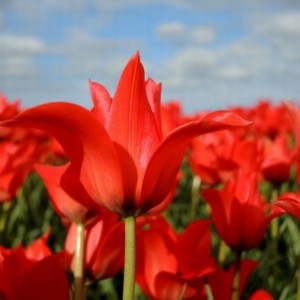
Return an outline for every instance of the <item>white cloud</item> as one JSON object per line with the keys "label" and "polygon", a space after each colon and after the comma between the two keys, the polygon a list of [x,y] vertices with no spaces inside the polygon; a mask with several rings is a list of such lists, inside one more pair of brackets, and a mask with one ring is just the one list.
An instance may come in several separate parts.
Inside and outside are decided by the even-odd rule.
{"label": "white cloud", "polygon": [[197,81],[201,77],[208,75],[211,71],[218,63],[218,58],[215,52],[203,48],[199,48],[190,47],[179,50],[173,57],[166,61],[163,69],[167,73],[166,78],[170,77],[177,78],[175,82],[181,82],[177,79],[182,77],[183,86],[187,84],[193,84],[195,77]]}
{"label": "white cloud", "polygon": [[160,38],[177,39],[179,38],[180,39],[184,38],[185,34],[186,34],[187,30],[186,26],[182,23],[177,21],[177,22],[164,23],[159,25],[156,29],[156,33]]}
{"label": "white cloud", "polygon": [[65,60],[63,65],[56,65],[57,71],[65,76],[65,78],[79,78],[87,85],[88,80],[90,79],[101,82],[103,84],[108,86],[111,91],[117,83],[118,77],[128,59],[135,53],[137,49],[141,49],[144,47],[141,41],[137,40],[106,38],[99,39],[89,32],[85,30],[73,28],[62,42],[55,47],[53,51]]}
{"label": "white cloud", "polygon": [[223,46],[219,48],[220,55],[225,59],[232,58],[230,59],[247,60],[255,60],[253,59],[266,60],[270,55],[272,50],[270,49],[268,45],[260,44],[261,43],[252,37],[247,37],[245,38],[240,38],[235,40],[230,43]]}
{"label": "white cloud", "polygon": [[36,56],[44,53],[46,49],[46,45],[40,40],[34,37],[30,36],[24,36],[8,34],[0,35],[0,52],[1,58],[0,63],[1,75],[2,81],[4,77],[23,76],[27,76],[32,75],[37,73],[38,67],[35,62]]}
{"label": "white cloud", "polygon": [[290,10],[279,13],[271,13],[269,12],[264,15],[254,16],[253,17],[250,24],[253,25],[254,32],[259,38],[264,40],[265,44],[269,45],[269,49],[271,49],[270,55],[272,58],[273,63],[283,76],[298,76],[299,73],[295,70],[298,70],[300,66],[300,54],[299,50],[300,46],[300,9],[296,10]]}
{"label": "white cloud", "polygon": [[237,65],[231,64],[233,65],[222,66],[218,68],[217,69],[215,72],[216,76],[223,78],[228,80],[228,79],[232,80],[232,79],[236,80],[244,78],[248,76],[249,75],[249,71],[247,67],[239,65]]}
{"label": "white cloud", "polygon": [[5,76],[9,76],[13,77],[18,76],[26,76],[35,74],[37,70],[36,69],[35,63],[32,57],[26,56],[22,55],[24,56],[14,56],[16,57],[9,56],[5,58],[6,59],[0,62],[0,67],[2,75],[0,78]]}
{"label": "white cloud", "polygon": [[[275,100],[300,98],[300,87],[298,83],[300,79],[300,62],[295,65],[295,60],[300,58],[299,51],[300,45],[295,48],[295,40],[298,45],[299,39],[291,38],[297,34],[297,30],[291,30],[287,35],[289,25],[282,29],[286,34],[279,34],[277,30],[272,34],[277,34],[277,45],[274,41],[270,43],[270,31],[260,31],[259,35],[255,34],[257,29],[252,22],[255,18],[249,18],[247,38],[242,36],[224,44],[213,44],[213,48],[205,45],[186,46],[182,48],[178,48],[173,56],[167,59],[162,69],[164,73],[163,80],[166,98],[178,98],[183,100],[188,111],[204,108],[223,108],[229,105],[241,105],[245,103],[254,103],[262,98],[269,97]],[[294,59],[294,61],[287,61],[287,58]],[[297,18],[293,18],[294,25]]]}
{"label": "white cloud", "polygon": [[9,34],[2,34],[4,35],[0,35],[0,43],[1,45],[0,49],[0,53],[7,53],[11,55],[16,53],[29,54],[37,54],[41,53],[45,50],[45,46],[43,42],[37,38],[29,36],[25,36]]}
{"label": "white cloud", "polygon": [[165,75],[162,75],[166,82],[164,83],[169,87],[184,88],[188,86],[198,86],[199,82],[221,80],[231,81],[236,80],[243,80],[265,72],[265,68],[270,67],[269,51],[253,41],[242,39],[242,40],[225,45],[221,47],[209,48],[199,45],[188,46],[177,50],[176,54],[166,60],[162,69]]}
{"label": "white cloud", "polygon": [[214,42],[216,38],[216,34],[215,29],[211,26],[198,25],[191,27],[192,26],[187,26],[181,22],[177,21],[175,22],[171,22],[159,24],[156,28],[155,32],[158,37],[167,41],[174,41],[183,43],[188,44],[192,44],[196,43],[203,44]]}
{"label": "white cloud", "polygon": [[261,33],[270,35],[274,37],[279,37],[287,39],[292,38],[300,38],[300,12],[290,12],[292,11],[284,13],[276,14],[269,14],[259,25],[257,24],[256,30]]}
{"label": "white cloud", "polygon": [[[0,66],[1,74],[0,89],[9,88],[9,93],[15,92],[17,96],[31,98],[39,102],[43,99],[57,99],[76,100],[89,99],[88,88],[88,78],[105,84],[113,95],[120,74],[127,61],[136,50],[140,50],[147,77],[150,72],[155,80],[162,81],[165,97],[180,98],[188,102],[192,111],[200,100],[202,106],[225,106],[230,103],[252,99],[256,101],[260,96],[280,96],[300,95],[299,79],[300,61],[300,11],[288,9],[281,13],[268,9],[278,4],[280,0],[254,0],[243,5],[237,0],[206,1],[166,0],[136,0],[96,1],[72,0],[60,1],[13,0],[7,2],[16,14],[20,26],[24,27],[23,35],[11,34],[15,31],[4,15],[0,15],[0,23],[6,22],[6,35],[0,35]],[[166,20],[159,14],[150,20],[156,22],[153,26],[145,20],[145,35],[140,27],[134,31],[128,26],[111,31],[110,36],[101,35],[110,26],[115,26],[114,21],[136,5],[146,13],[150,12],[154,5],[161,5],[166,11]],[[199,11],[199,22],[179,16],[168,18],[170,11],[174,7],[182,9],[185,16],[192,12]],[[61,21],[65,17],[61,28],[51,31],[50,23],[54,20]],[[45,31],[52,34],[52,43],[36,36]],[[219,15],[224,14],[222,24],[209,13],[219,8]],[[296,7],[295,1],[286,0],[282,7]],[[92,17],[88,12],[93,11]]]}
{"label": "white cloud", "polygon": [[216,40],[216,33],[214,29],[210,26],[197,26],[191,29],[190,36],[191,40],[197,43],[210,43]]}

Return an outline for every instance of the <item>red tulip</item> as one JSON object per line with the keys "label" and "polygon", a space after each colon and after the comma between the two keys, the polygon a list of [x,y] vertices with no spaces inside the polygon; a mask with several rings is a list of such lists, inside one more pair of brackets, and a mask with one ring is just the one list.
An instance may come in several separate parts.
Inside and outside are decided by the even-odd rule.
{"label": "red tulip", "polygon": [[[208,282],[211,288],[214,299],[215,300],[231,299],[232,293],[233,282],[235,273],[235,268],[233,263],[228,270],[219,269],[213,273],[207,276],[208,278]],[[242,260],[240,270],[240,274],[239,295],[241,296],[246,285],[248,277],[254,270],[258,266],[258,262],[251,260]]]}
{"label": "red tulip", "polygon": [[27,177],[33,170],[34,163],[39,162],[43,162],[50,150],[50,145],[44,139],[46,138],[32,132],[28,132],[22,139],[14,141],[9,139],[1,141],[0,146],[1,163],[0,164],[0,202],[11,200],[15,195],[18,189],[20,188]]}
{"label": "red tulip", "polygon": [[[98,217],[86,224],[84,231],[84,272],[85,276],[91,279],[102,279],[113,276],[124,266],[124,223],[118,221],[118,216],[107,210],[103,209],[101,214]],[[69,228],[66,239],[65,245],[65,249],[67,253],[67,262],[70,269],[73,270],[74,256],[77,238],[76,224],[72,223]]]}
{"label": "red tulip", "polygon": [[155,217],[138,226],[140,227],[137,233],[137,281],[143,290],[150,299],[198,299],[205,295],[203,281],[204,276],[215,270],[215,261],[211,256],[211,238],[209,226],[210,221],[197,221],[193,223],[181,234],[177,236],[168,223],[161,217]]}
{"label": "red tulip", "polygon": [[69,286],[64,266],[64,256],[62,253],[56,254],[51,254],[51,252],[45,243],[44,238],[42,238],[30,245],[26,249],[20,246],[15,249],[6,249],[0,246],[0,298],[3,299],[15,300],[24,299],[43,299],[48,300],[52,299],[65,300],[70,299]]}
{"label": "red tulip", "polygon": [[266,99],[259,102],[256,106],[248,108],[243,108],[239,107],[231,110],[237,113],[244,118],[253,121],[253,125],[245,129],[247,135],[253,135],[257,137],[267,137],[273,139],[279,134],[283,134],[291,131],[291,124],[289,114],[285,104],[281,103],[278,105],[274,105],[268,100]]}
{"label": "red tulip", "polygon": [[260,194],[257,185],[256,173],[246,176],[241,170],[236,176],[226,183],[224,190],[207,189],[202,192],[204,199],[210,204],[212,211],[212,216],[214,224],[218,233],[228,246],[239,252],[251,249],[257,246],[263,238],[271,220],[284,212],[275,207],[268,213],[269,208]]}
{"label": "red tulip", "polygon": [[215,112],[207,115],[201,119],[179,126],[163,138],[160,125],[160,99],[159,94],[160,86],[149,79],[145,84],[143,67],[140,62],[139,55],[135,55],[129,62],[122,73],[113,101],[104,87],[91,81],[90,86],[95,108],[91,112],[77,105],[63,102],[51,103],[38,106],[21,113],[10,121],[2,122],[3,126],[28,126],[42,130],[55,137],[63,147],[70,161],[70,165],[62,177],[60,184],[69,195],[77,199],[89,196],[99,205],[103,206],[122,216],[137,215],[141,214],[156,206],[166,197],[174,183],[189,141],[198,135],[217,130],[247,125],[250,123],[230,112],[224,111]]}
{"label": "red tulip", "polygon": [[[0,202],[12,200],[16,193],[27,177],[33,170],[33,164],[37,162],[44,162],[50,154],[53,156],[50,138],[43,133],[27,128],[18,127],[10,128],[0,127],[0,135],[1,139],[0,144],[0,154],[1,158],[0,163]],[[6,120],[15,116],[20,112],[19,106],[19,102],[8,103],[5,97],[0,94],[0,120]]]}
{"label": "red tulip", "polygon": [[290,117],[293,131],[294,135],[295,135],[296,149],[299,154],[300,150],[300,110],[299,106],[294,105],[291,103],[286,103],[288,102],[284,103],[285,107],[286,107]]}
{"label": "red tulip", "polygon": [[265,138],[265,150],[264,156],[261,167],[262,172],[265,178],[275,183],[281,183],[289,180],[290,175],[290,171],[293,159],[294,159],[294,153],[288,149],[287,141],[286,136],[282,135],[278,135],[274,141],[266,140]]}
{"label": "red tulip", "polygon": [[189,161],[194,172],[196,174],[200,177],[202,182],[206,184],[213,185],[221,182],[230,176],[231,173],[239,167],[232,159],[232,147],[238,142],[234,134],[228,131],[221,131],[207,134],[198,138],[193,139],[190,144]]}
{"label": "red tulip", "polygon": [[300,182],[300,108],[293,105],[289,103],[285,103],[285,105],[287,108],[289,112],[293,127],[293,131],[295,139],[296,163],[297,171],[297,180],[299,184]]}

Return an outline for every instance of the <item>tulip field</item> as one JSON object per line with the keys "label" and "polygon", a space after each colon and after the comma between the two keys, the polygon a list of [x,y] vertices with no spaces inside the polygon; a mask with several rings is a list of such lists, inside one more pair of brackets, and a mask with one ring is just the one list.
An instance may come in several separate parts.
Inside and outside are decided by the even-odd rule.
{"label": "tulip field", "polygon": [[268,100],[258,100],[257,104],[249,107],[227,107],[218,111],[198,111],[191,114],[183,113],[180,101],[161,102],[162,85],[150,78],[146,79],[138,52],[129,61],[122,72],[113,97],[101,83],[90,81],[91,107],[87,108],[68,102],[50,102],[25,109],[21,101],[8,99],[3,92],[0,99],[0,300],[54,299],[161,300],[300,300],[300,107],[296,102],[284,101],[275,104]]}

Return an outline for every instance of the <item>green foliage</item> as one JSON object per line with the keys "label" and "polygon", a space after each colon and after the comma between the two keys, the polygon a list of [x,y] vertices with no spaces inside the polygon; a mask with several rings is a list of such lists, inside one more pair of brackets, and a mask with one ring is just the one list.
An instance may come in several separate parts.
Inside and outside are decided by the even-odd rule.
{"label": "green foliage", "polygon": [[22,187],[19,190],[15,198],[8,202],[3,203],[0,207],[0,213],[1,217],[0,222],[0,244],[6,247],[13,248],[20,244],[26,246],[45,233],[49,231],[49,247],[55,252],[59,251],[63,249],[66,230],[62,223],[60,218],[53,209],[48,197],[47,192],[41,180],[36,173],[32,173],[26,180]]}

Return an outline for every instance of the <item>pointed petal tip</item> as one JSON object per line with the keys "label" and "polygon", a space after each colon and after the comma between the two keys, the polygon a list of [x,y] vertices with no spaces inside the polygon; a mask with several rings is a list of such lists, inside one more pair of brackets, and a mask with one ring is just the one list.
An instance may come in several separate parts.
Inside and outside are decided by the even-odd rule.
{"label": "pointed petal tip", "polygon": [[140,54],[139,50],[137,50],[134,56],[132,56],[140,60]]}
{"label": "pointed petal tip", "polygon": [[146,84],[152,84],[150,85],[156,86],[156,87],[161,89],[162,88],[162,84],[161,82],[157,82],[153,79],[150,77],[148,77],[146,81],[145,80]]}
{"label": "pointed petal tip", "polygon": [[243,126],[248,126],[254,123],[255,122],[247,120],[235,113],[231,111],[225,110],[218,110],[220,111],[215,111],[205,116],[204,119],[213,119],[221,123],[227,124],[233,126],[238,126],[236,127]]}
{"label": "pointed petal tip", "polygon": [[130,63],[131,62],[137,64],[141,64],[140,53],[141,52],[137,51],[136,52],[130,59],[128,63],[129,65]]}

